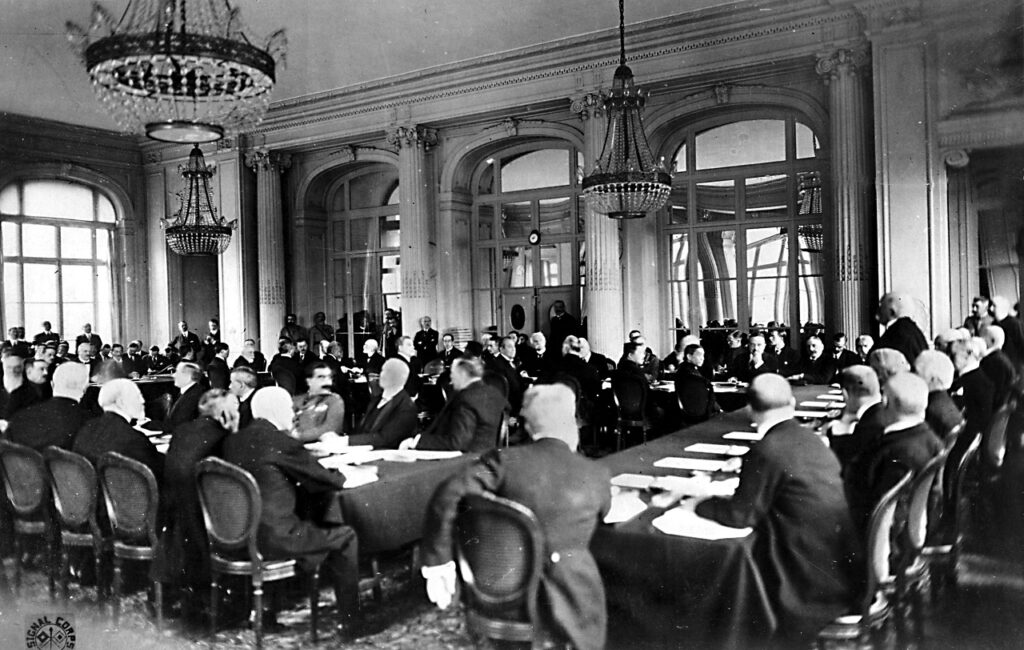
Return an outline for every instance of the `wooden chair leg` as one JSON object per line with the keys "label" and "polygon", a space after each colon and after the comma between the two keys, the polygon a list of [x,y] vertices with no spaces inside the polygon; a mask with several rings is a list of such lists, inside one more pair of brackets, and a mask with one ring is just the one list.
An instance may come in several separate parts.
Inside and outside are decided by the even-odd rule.
{"label": "wooden chair leg", "polygon": [[16,597],[20,597],[21,593],[22,579],[22,570],[23,552],[21,535],[16,533],[13,540],[14,560],[14,592]]}
{"label": "wooden chair leg", "polygon": [[113,621],[116,626],[119,622],[121,605],[122,587],[122,564],[123,560],[119,557],[115,555],[113,559],[113,583],[112,587],[113,595]]}
{"label": "wooden chair leg", "polygon": [[213,573],[211,578],[210,589],[210,636],[215,635],[217,630],[217,622],[219,599],[218,573]]}
{"label": "wooden chair leg", "polygon": [[46,571],[48,576],[48,582],[50,598],[51,602],[56,602],[56,589],[59,553],[57,543],[54,539],[49,530],[45,535],[44,541],[46,548],[45,556],[47,561]]}
{"label": "wooden chair leg", "polygon": [[60,567],[61,583],[63,595],[63,599],[66,604],[69,600],[70,565],[70,555],[67,546],[62,546],[61,552]]}
{"label": "wooden chair leg", "polygon": [[154,581],[153,586],[155,606],[155,614],[157,631],[162,630],[163,624],[163,589],[161,581]]}
{"label": "wooden chair leg", "polygon": [[313,570],[311,577],[310,605],[311,611],[311,633],[312,643],[315,644],[318,642],[319,594],[319,587],[320,581],[319,566]]}
{"label": "wooden chair leg", "polygon": [[262,583],[254,581],[253,586],[252,600],[254,617],[253,618],[253,628],[255,636],[255,641],[257,650],[262,650],[262,638],[263,632],[262,627],[263,605],[263,592]]}
{"label": "wooden chair leg", "polygon": [[94,547],[94,565],[97,594],[97,605],[102,607],[102,604],[106,602],[109,594],[109,585],[103,571],[103,553],[101,545],[97,544]]}
{"label": "wooden chair leg", "polygon": [[372,593],[375,602],[380,603],[382,602],[382,591],[381,578],[382,574],[380,570],[378,557],[375,555],[371,557],[371,570],[373,575],[372,580]]}

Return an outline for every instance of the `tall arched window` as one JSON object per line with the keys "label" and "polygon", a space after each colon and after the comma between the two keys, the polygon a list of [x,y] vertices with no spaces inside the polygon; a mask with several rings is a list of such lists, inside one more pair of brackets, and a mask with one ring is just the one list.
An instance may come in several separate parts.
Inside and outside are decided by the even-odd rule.
{"label": "tall arched window", "polygon": [[798,116],[782,111],[761,111],[756,115],[737,115],[697,124],[679,133],[674,146],[674,178],[670,209],[664,212],[662,226],[668,263],[666,267],[673,327],[680,335],[685,331],[727,328],[751,328],[822,322],[824,309],[823,258],[823,163],[816,135]]}
{"label": "tall arched window", "polygon": [[359,352],[365,340],[378,337],[385,308],[401,313],[401,297],[399,187],[397,169],[387,164],[373,164],[364,166],[340,179],[328,192],[329,217],[333,246],[328,258],[332,269],[331,288],[334,299],[334,312],[338,317],[338,338],[348,355]]}
{"label": "tall arched window", "polygon": [[521,144],[498,152],[481,163],[474,173],[473,281],[475,314],[479,330],[496,325],[501,332],[547,330],[552,304],[561,299],[570,313],[578,317],[585,256],[578,168],[582,168],[582,155],[572,146],[560,142]]}
{"label": "tall arched window", "polygon": [[111,265],[112,241],[116,218],[114,205],[103,193],[87,185],[61,180],[21,180],[5,186],[0,192],[0,237],[2,241],[4,306],[3,315],[5,327],[24,326],[30,339],[44,321],[50,321],[55,331],[61,332],[65,338],[71,337],[86,323],[93,324],[93,330],[107,340],[114,336],[112,318],[114,312]]}

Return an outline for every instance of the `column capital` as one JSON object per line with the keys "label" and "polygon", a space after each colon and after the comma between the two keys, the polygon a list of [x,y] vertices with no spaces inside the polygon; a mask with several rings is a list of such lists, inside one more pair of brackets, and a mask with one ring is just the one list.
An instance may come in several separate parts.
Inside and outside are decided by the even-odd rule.
{"label": "column capital", "polygon": [[821,53],[817,56],[816,72],[824,78],[826,83],[842,74],[855,74],[858,70],[868,64],[870,58],[866,46],[850,48],[840,48],[829,52]]}
{"label": "column capital", "polygon": [[598,92],[590,92],[570,97],[570,111],[578,116],[580,120],[585,121],[593,117],[602,117],[604,114],[604,97],[602,93]]}
{"label": "column capital", "polygon": [[417,125],[395,126],[387,133],[386,138],[388,143],[401,149],[409,147],[422,148],[426,150],[436,145],[438,141],[437,129]]}
{"label": "column capital", "polygon": [[970,162],[970,158],[968,152],[964,149],[956,149],[943,152],[943,161],[946,166],[957,169],[965,168]]}
{"label": "column capital", "polygon": [[246,165],[255,171],[270,171],[275,170],[283,173],[291,164],[291,155],[286,153],[272,151],[260,148],[261,149],[251,149],[245,152],[244,160]]}

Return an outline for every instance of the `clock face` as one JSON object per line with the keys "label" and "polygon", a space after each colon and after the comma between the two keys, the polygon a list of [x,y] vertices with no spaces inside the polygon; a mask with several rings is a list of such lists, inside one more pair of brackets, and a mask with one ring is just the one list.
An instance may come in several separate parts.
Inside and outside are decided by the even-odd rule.
{"label": "clock face", "polygon": [[538,230],[532,230],[529,235],[528,240],[531,245],[537,245],[540,241],[540,234]]}

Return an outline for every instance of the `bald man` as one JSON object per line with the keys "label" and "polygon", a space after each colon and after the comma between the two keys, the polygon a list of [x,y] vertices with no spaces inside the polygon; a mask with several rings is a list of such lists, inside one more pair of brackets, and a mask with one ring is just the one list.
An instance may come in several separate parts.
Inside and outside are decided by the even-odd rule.
{"label": "bald man", "polygon": [[1017,368],[1024,365],[1024,327],[1018,317],[1012,315],[1010,302],[1005,296],[994,296],[991,301],[991,306],[994,323],[1003,329],[1005,336],[1003,349]]}
{"label": "bald man", "polygon": [[59,365],[55,370],[53,378],[53,396],[49,399],[32,405],[18,412],[12,417],[7,433],[8,438],[13,442],[25,445],[40,451],[49,446],[55,446],[66,449],[70,449],[75,435],[82,427],[91,414],[79,405],[89,380],[89,371],[88,366],[72,363]]}
{"label": "bald man", "polygon": [[227,436],[223,443],[223,458],[249,472],[256,478],[262,498],[262,509],[257,537],[259,550],[269,559],[299,557],[301,565],[307,570],[322,563],[332,578],[341,625],[355,627],[359,626],[358,589],[358,550],[355,532],[347,525],[325,525],[300,517],[298,511],[312,511],[308,508],[297,509],[300,500],[331,493],[344,487],[345,475],[323,468],[298,441],[289,435],[293,419],[292,396],[285,388],[263,387],[252,396],[252,422],[242,430]]}
{"label": "bald man", "polygon": [[442,609],[450,604],[456,583],[452,544],[457,506],[464,496],[488,492],[527,506],[539,519],[545,545],[541,554],[546,559],[540,583],[540,622],[544,633],[560,646],[568,644],[581,650],[604,648],[606,616],[603,584],[589,546],[591,536],[610,505],[609,470],[574,452],[579,442],[575,419],[575,398],[570,388],[560,384],[534,386],[525,392],[520,416],[532,440],[531,444],[490,451],[444,484],[436,492],[428,512],[422,546],[428,597]]}
{"label": "bald man", "polygon": [[915,361],[915,373],[923,379],[928,386],[929,390],[925,419],[937,435],[944,439],[963,421],[963,414],[948,394],[953,382],[955,371],[952,361],[946,354],[937,350],[924,350]]}
{"label": "bald man", "polygon": [[855,365],[844,369],[839,375],[839,381],[845,402],[843,415],[829,426],[830,446],[844,468],[865,450],[873,445],[889,422],[883,405],[878,376],[869,366]]}
{"label": "bald man", "polygon": [[697,514],[731,527],[754,527],[759,539],[754,551],[767,584],[774,611],[779,614],[778,643],[782,646],[806,646],[823,626],[852,606],[857,573],[853,559],[858,546],[852,527],[838,460],[813,431],[793,420],[795,402],[788,380],[774,373],[755,376],[748,389],[749,407],[758,432],[765,435],[743,458],[739,487],[732,498],[715,497],[697,504]]}
{"label": "bald man", "polygon": [[860,529],[862,539],[866,539],[868,523],[872,511],[882,496],[898,482],[906,472],[917,472],[943,450],[943,444],[924,419],[928,402],[928,386],[922,378],[910,373],[901,373],[890,378],[883,387],[887,411],[890,415],[890,422],[877,442],[856,459],[845,475],[846,493],[855,525]]}
{"label": "bald man", "polygon": [[1003,350],[1005,339],[1005,333],[999,325],[987,325],[981,327],[978,335],[985,343],[986,349],[979,365],[982,371],[992,382],[995,388],[994,403],[995,409],[1004,404],[1010,395],[1018,374],[1011,359]]}
{"label": "bald man", "polygon": [[399,443],[415,434],[418,426],[418,409],[409,395],[403,388],[406,383],[410,367],[401,360],[393,358],[385,361],[381,369],[379,384],[381,392],[373,396],[355,434],[349,436],[349,445],[372,445],[376,448],[398,448]]}
{"label": "bald man", "polygon": [[71,450],[84,456],[95,465],[104,454],[111,451],[120,453],[144,464],[152,470],[158,482],[162,480],[164,457],[159,453],[146,435],[132,426],[133,422],[145,417],[145,403],[139,388],[130,380],[123,378],[108,380],[100,389],[97,402],[104,412],[100,417],[87,421],[75,436]]}
{"label": "bald man", "polygon": [[917,325],[910,316],[913,312],[914,301],[911,297],[903,294],[893,293],[887,293],[880,300],[876,316],[877,321],[884,327],[885,331],[874,346],[873,350],[892,348],[898,350],[903,353],[908,362],[915,360],[920,352],[929,348],[927,340]]}

